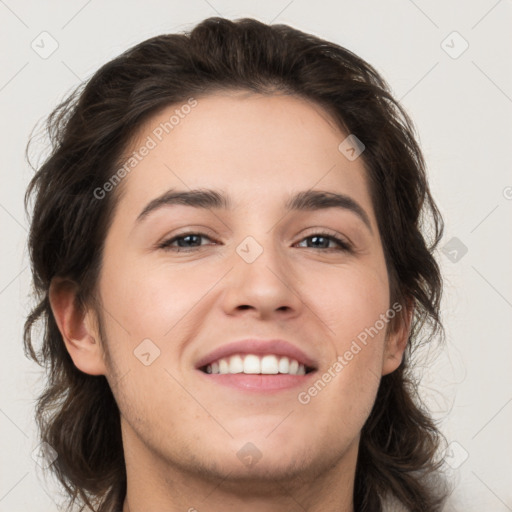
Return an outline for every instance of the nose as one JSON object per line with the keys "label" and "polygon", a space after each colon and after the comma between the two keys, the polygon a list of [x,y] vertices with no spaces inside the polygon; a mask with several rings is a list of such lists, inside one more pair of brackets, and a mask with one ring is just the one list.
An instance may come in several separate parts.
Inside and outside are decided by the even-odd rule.
{"label": "nose", "polygon": [[[256,318],[262,319],[282,319],[295,317],[301,313],[304,303],[296,287],[300,278],[286,259],[285,253],[269,244],[260,247],[254,239],[248,241],[245,246],[243,242],[233,256],[233,268],[227,275],[224,284],[224,292],[222,296],[222,307],[227,315],[251,315]],[[245,257],[244,250],[247,249],[246,253],[257,251],[255,255],[261,252],[255,259]]]}

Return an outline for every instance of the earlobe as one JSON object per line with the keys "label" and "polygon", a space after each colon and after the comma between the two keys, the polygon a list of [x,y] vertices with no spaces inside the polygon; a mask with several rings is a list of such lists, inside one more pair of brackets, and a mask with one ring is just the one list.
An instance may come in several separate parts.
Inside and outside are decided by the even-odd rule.
{"label": "earlobe", "polygon": [[79,304],[77,298],[78,287],[73,281],[61,278],[54,278],[51,283],[49,293],[49,299],[53,314],[67,350],[76,367],[83,372],[92,375],[106,375],[106,369],[104,363],[102,350],[94,324],[94,312],[90,309],[84,310]]}
{"label": "earlobe", "polygon": [[387,337],[384,355],[382,371],[382,376],[393,372],[399,367],[403,359],[403,355],[408,343],[414,308],[410,302],[407,309],[402,316],[399,326]]}

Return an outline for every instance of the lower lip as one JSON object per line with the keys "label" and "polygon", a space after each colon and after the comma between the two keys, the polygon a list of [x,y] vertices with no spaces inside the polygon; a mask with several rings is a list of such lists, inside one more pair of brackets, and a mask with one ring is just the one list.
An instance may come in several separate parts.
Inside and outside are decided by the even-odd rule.
{"label": "lower lip", "polygon": [[253,375],[249,374],[210,374],[197,370],[210,382],[215,383],[245,391],[266,392],[270,392],[291,389],[299,387],[304,387],[316,372],[314,371],[304,375],[277,374],[267,375],[257,374]]}

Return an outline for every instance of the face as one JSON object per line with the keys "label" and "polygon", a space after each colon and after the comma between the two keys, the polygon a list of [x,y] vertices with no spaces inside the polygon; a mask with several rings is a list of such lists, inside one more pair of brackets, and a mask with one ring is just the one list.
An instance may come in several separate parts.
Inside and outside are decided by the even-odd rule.
{"label": "face", "polygon": [[[140,158],[119,186],[123,190],[106,238],[98,290],[102,306],[100,311],[108,356],[106,374],[120,409],[127,459],[139,457],[183,470],[240,480],[246,478],[281,478],[318,473],[356,454],[360,431],[373,406],[381,374],[390,372],[400,363],[401,351],[398,338],[385,335],[389,317],[397,312],[390,303],[388,275],[362,158],[349,159],[337,148],[346,136],[322,108],[297,97],[255,95],[231,92],[200,97],[191,109],[174,105],[155,115],[141,129],[127,153],[137,152]],[[178,108],[182,114],[170,130],[166,124]]]}

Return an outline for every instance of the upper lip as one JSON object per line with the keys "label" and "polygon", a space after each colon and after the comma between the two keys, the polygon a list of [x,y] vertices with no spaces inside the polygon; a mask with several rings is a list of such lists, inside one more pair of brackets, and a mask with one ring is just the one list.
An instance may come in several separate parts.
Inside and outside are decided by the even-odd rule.
{"label": "upper lip", "polygon": [[232,342],[217,348],[198,360],[196,364],[196,368],[202,368],[222,358],[226,358],[233,355],[240,354],[251,354],[260,355],[271,354],[279,356],[285,356],[295,360],[311,369],[316,369],[317,365],[316,361],[302,350],[286,340],[278,339],[267,340],[247,339]]}

